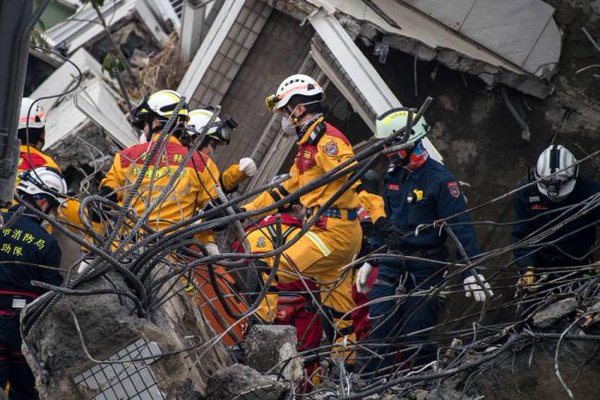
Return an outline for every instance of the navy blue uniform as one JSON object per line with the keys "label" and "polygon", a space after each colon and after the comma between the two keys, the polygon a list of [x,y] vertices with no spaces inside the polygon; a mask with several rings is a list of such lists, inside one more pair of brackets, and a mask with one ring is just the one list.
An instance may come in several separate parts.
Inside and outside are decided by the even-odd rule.
{"label": "navy blue uniform", "polygon": [[[546,268],[587,264],[591,262],[591,256],[584,256],[594,247],[596,236],[595,227],[600,221],[600,208],[596,208],[566,225],[548,237],[533,246],[515,248],[514,255],[518,266],[523,270],[528,266]],[[579,203],[600,192],[600,183],[580,175],[572,192],[563,200],[559,202],[553,202],[539,192],[536,185],[518,192],[512,197],[516,223],[513,227],[512,234],[512,241],[516,244],[530,235],[546,230],[570,217],[575,213],[581,210],[583,205],[565,209]],[[518,183],[518,187],[522,187],[528,183],[530,179],[524,178]]]}
{"label": "navy blue uniform", "polygon": [[[10,381],[10,399],[36,399],[37,395],[34,385],[34,377],[21,352],[21,338],[19,328],[19,311],[28,303],[44,292],[43,290],[32,286],[30,282],[35,279],[59,286],[62,282],[62,276],[55,270],[43,269],[35,265],[41,265],[59,268],[61,257],[61,251],[55,239],[42,228],[36,220],[28,216],[22,215],[8,228],[0,229],[0,386],[4,387]],[[3,214],[4,221],[8,221],[14,209]]]}
{"label": "navy blue uniform", "polygon": [[[422,224],[430,224],[435,221],[446,218],[466,210],[466,203],[458,182],[441,163],[429,158],[414,173],[397,166],[385,175],[384,198],[387,218],[407,237],[400,250],[405,254],[436,261],[447,261],[447,253],[444,246],[447,236],[445,232],[438,229],[423,229],[415,236],[415,229]],[[369,336],[369,341],[375,343],[402,344],[405,348],[414,343],[428,340],[428,332],[412,333],[434,326],[442,307],[441,298],[426,293],[422,295],[411,295],[399,304],[394,300],[376,303],[370,306],[369,311],[373,328]],[[370,294],[370,300],[395,295],[398,289],[408,293],[415,290],[426,290],[442,282],[445,266],[427,261],[386,261],[380,267],[374,287]],[[452,226],[452,223],[462,223],[471,221],[466,213],[448,221],[452,229],[462,244],[470,258],[479,255],[479,247],[474,230],[471,225],[462,225]],[[392,365],[394,360],[391,354],[393,346],[385,346],[373,349],[381,354],[389,353],[381,363],[372,356],[367,367],[368,371]],[[435,358],[436,345],[427,343],[421,349],[418,356],[423,363]],[[412,352],[404,352],[410,356]]]}

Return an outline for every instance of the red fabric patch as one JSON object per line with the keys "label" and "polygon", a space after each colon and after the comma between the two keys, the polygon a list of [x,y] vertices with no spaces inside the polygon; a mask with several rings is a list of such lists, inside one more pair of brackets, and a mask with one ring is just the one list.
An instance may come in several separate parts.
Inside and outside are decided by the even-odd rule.
{"label": "red fabric patch", "polygon": [[48,163],[45,158],[40,155],[32,151],[29,153],[25,152],[21,152],[20,155],[19,171],[28,171],[40,167],[48,165]]}
{"label": "red fabric patch", "polygon": [[[188,149],[184,146],[177,143],[169,142],[166,146],[166,150],[161,154],[159,162],[157,164],[157,154],[154,155],[150,165],[158,168],[166,166],[178,166],[188,153]],[[127,168],[133,163],[140,166],[143,165],[146,159],[146,154],[152,149],[152,145],[144,144],[139,144],[128,148],[120,152],[121,156],[121,168]],[[198,153],[194,153],[193,160],[188,161],[186,167],[194,168],[194,163],[197,170],[203,172],[206,166],[205,160],[208,157],[203,154],[201,159]]]}
{"label": "red fabric patch", "polygon": [[333,157],[338,155],[339,151],[337,143],[333,140],[332,140],[326,144],[323,148],[324,153],[329,156]]}
{"label": "red fabric patch", "polygon": [[387,189],[390,190],[394,191],[398,191],[400,190],[400,186],[399,184],[389,183],[387,185]]}
{"label": "red fabric patch", "polygon": [[316,146],[307,144],[304,144],[299,146],[295,161],[297,167],[300,173],[301,174],[308,170],[316,165],[316,158],[315,158],[317,150]]}
{"label": "red fabric patch", "polygon": [[448,184],[447,182],[447,187],[451,196],[455,198],[459,198],[461,194],[460,187],[458,182],[449,182]]}

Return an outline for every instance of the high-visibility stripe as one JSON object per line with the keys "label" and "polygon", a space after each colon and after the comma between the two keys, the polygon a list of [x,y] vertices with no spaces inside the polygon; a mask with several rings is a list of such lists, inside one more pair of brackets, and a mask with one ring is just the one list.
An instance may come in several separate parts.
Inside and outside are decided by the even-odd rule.
{"label": "high-visibility stripe", "polygon": [[317,246],[323,255],[327,257],[331,254],[331,251],[326,245],[318,236],[318,235],[310,231],[306,233],[306,234],[311,241]]}

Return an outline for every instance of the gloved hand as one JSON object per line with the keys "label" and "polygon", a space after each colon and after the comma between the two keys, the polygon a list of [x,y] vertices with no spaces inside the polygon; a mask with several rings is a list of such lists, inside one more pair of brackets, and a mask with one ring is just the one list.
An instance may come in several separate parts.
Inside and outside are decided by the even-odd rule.
{"label": "gloved hand", "polygon": [[[474,276],[469,276],[463,280],[465,295],[468,298],[473,297],[475,301],[480,302],[487,300],[487,296],[485,291],[481,287]],[[485,278],[482,274],[477,274],[484,286],[489,292],[490,296],[493,296],[493,292],[489,284]]]}
{"label": "gloved hand", "polygon": [[366,262],[358,269],[356,276],[356,281],[355,283],[358,293],[368,294],[371,290],[368,285],[368,279],[371,273],[373,268],[371,264]]}
{"label": "gloved hand", "polygon": [[523,290],[532,293],[536,292],[538,288],[535,284],[536,279],[535,272],[535,268],[532,266],[528,266],[525,273],[521,276],[516,285]]}
{"label": "gloved hand", "polygon": [[380,217],[374,224],[375,229],[389,249],[394,250],[398,250],[402,245],[404,241],[403,236],[401,231],[385,217]]}
{"label": "gloved hand", "polygon": [[241,158],[239,162],[239,167],[240,171],[244,172],[248,177],[253,177],[256,173],[257,171],[257,167],[255,163],[252,158]]}

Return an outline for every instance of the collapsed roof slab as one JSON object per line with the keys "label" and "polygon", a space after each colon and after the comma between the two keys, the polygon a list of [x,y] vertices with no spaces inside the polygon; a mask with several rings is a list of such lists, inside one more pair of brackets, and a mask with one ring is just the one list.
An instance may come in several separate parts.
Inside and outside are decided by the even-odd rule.
{"label": "collapsed roof slab", "polygon": [[[52,151],[61,151],[66,154],[73,151],[73,146],[64,146],[64,140],[88,132],[102,130],[109,139],[109,145],[114,144],[118,147],[129,147],[137,142],[136,134],[117,103],[122,100],[119,94],[111,87],[114,83],[103,73],[100,64],[84,49],[80,49],[66,62],[59,68],[29,96],[33,98],[49,97],[40,101],[42,105],[47,111],[46,140],[45,149]],[[82,162],[82,157],[89,161],[85,153],[80,158],[76,152],[69,157],[61,157],[69,163],[77,164]]]}
{"label": "collapsed roof slab", "polygon": [[[387,37],[390,46],[425,60],[435,60],[452,69],[476,75],[490,86],[501,83],[538,98],[543,98],[551,93],[551,88],[543,78],[549,78],[560,55],[560,33],[553,20],[548,18],[548,10],[543,11],[544,26],[540,33],[539,24],[532,24],[530,28],[539,41],[532,44],[529,40],[529,54],[521,58],[525,44],[518,50],[521,66],[506,58],[509,54],[504,48],[504,55],[499,54],[463,34],[452,29],[441,22],[403,2],[390,0],[308,0],[293,2],[298,10],[307,12],[306,5],[311,3],[314,12],[320,8],[331,14],[335,14],[341,19],[358,21],[358,26],[350,27],[359,35],[372,41],[383,35]],[[519,43],[519,38],[527,33],[525,27],[519,31],[505,31],[497,34],[496,42]],[[507,6],[519,7],[517,3],[511,1]],[[492,13],[499,8],[495,7],[490,9]],[[506,15],[510,10],[501,9]],[[529,14],[529,22],[534,17]]]}
{"label": "collapsed roof slab", "polygon": [[[375,132],[375,117],[393,108],[402,107],[401,103],[357,46],[336,18],[322,10],[308,18],[325,46],[312,45],[311,54],[315,61],[327,76],[344,95],[372,131]],[[426,147],[434,159],[442,162],[442,156],[426,137],[424,141]],[[415,129],[418,133],[427,130],[425,119],[423,118],[416,123]]]}
{"label": "collapsed roof slab", "polygon": [[[73,15],[64,21],[50,28],[44,32],[45,40],[53,47],[61,46],[65,48],[66,54],[70,56],[82,47],[91,45],[106,34],[102,25],[97,20],[97,12],[87,3]],[[168,36],[162,27],[168,22],[172,22],[169,15],[161,14],[159,10],[153,9],[156,5],[152,0],[114,0],[104,4],[100,9],[107,23],[112,31],[128,22],[137,15],[139,20],[145,24],[155,42],[159,44],[165,43]]]}
{"label": "collapsed roof slab", "polygon": [[117,147],[124,148],[137,144],[137,139],[124,114],[120,109],[116,100],[108,89],[105,82],[95,77],[91,77],[84,80],[79,88],[72,94],[64,98],[47,112],[46,139],[45,149],[52,151],[65,147],[65,140],[75,137],[86,127],[91,124],[96,125]]}

